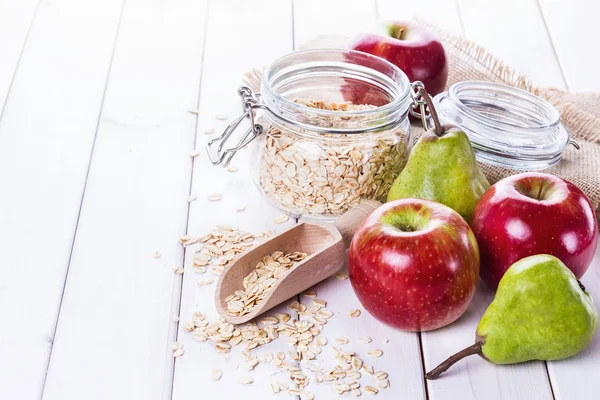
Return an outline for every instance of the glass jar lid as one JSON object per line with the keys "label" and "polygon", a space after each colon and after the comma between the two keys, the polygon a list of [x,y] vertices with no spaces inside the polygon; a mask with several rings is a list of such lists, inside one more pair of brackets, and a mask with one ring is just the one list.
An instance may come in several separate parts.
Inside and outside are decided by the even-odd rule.
{"label": "glass jar lid", "polygon": [[501,84],[479,81],[464,81],[452,85],[448,92],[439,93],[434,99],[434,104],[442,122],[454,125],[463,129],[471,141],[478,160],[490,164],[521,170],[533,170],[547,168],[559,162],[565,147],[570,143],[577,145],[570,140],[570,135],[560,121],[560,115],[554,107],[543,99],[523,90]]}

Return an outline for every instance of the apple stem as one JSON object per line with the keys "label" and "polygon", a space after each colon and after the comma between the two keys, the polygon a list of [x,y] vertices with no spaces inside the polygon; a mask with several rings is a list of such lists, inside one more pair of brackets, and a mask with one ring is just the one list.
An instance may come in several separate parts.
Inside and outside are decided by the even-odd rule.
{"label": "apple stem", "polygon": [[[440,122],[437,112],[433,104],[432,98],[425,89],[421,89],[418,93],[421,97],[422,96],[426,103],[434,123],[434,131],[438,137],[444,136],[445,130]],[[426,129],[428,127],[423,127]]]}
{"label": "apple stem", "polygon": [[483,341],[479,341],[474,344],[464,349],[453,355],[443,362],[438,366],[426,374],[426,378],[430,380],[436,379],[444,372],[448,369],[454,364],[460,360],[466,357],[471,355],[476,354],[482,355],[482,347],[484,343]]}
{"label": "apple stem", "polygon": [[404,27],[401,27],[396,30],[396,39],[401,40],[403,40],[404,39],[405,29]]}

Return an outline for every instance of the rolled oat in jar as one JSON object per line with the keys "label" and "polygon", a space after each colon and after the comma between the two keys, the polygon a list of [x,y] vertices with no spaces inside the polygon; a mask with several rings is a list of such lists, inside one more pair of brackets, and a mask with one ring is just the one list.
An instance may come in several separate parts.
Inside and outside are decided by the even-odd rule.
{"label": "rolled oat in jar", "polygon": [[[294,215],[312,215],[335,216],[341,214],[364,199],[376,199],[383,202],[395,178],[405,165],[408,156],[407,135],[404,129],[399,127],[381,132],[355,134],[302,132],[293,131],[277,124],[273,124],[267,127],[266,139],[260,152],[259,185],[264,194],[277,206]],[[302,103],[309,107],[317,107],[343,114],[350,111],[375,110],[375,106],[363,105],[328,103],[310,101]],[[331,118],[343,121],[345,126],[351,127],[355,117],[336,116]],[[332,125],[336,126],[336,121],[331,121]]]}

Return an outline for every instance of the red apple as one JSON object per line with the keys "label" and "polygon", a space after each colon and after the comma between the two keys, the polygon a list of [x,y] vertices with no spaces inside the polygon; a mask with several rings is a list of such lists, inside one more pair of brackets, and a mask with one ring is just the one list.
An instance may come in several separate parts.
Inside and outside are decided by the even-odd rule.
{"label": "red apple", "polygon": [[[386,22],[378,24],[373,33],[361,34],[350,43],[350,48],[380,57],[399,67],[407,76],[411,82],[416,81],[422,81],[429,94],[436,95],[444,90],[448,75],[448,66],[444,47],[437,37],[427,28],[415,22]],[[359,99],[346,99],[358,104],[365,103]]]}
{"label": "red apple", "polygon": [[461,216],[450,208],[440,203],[419,199],[401,199],[384,204],[373,212],[358,229],[353,238],[349,251],[349,275],[354,290],[365,309],[382,322],[399,329],[411,331],[424,331],[436,329],[449,324],[461,316],[467,308],[475,292],[479,274],[479,255],[477,243],[469,226]]}
{"label": "red apple", "polygon": [[481,255],[481,278],[490,288],[495,289],[507,269],[515,262],[525,257],[538,254],[550,254],[560,259],[574,274],[577,278],[581,278],[589,267],[596,249],[598,238],[598,226],[592,205],[583,192],[573,184],[550,174],[529,172],[511,176],[498,182],[485,192],[475,209],[472,221],[472,227],[478,242]]}

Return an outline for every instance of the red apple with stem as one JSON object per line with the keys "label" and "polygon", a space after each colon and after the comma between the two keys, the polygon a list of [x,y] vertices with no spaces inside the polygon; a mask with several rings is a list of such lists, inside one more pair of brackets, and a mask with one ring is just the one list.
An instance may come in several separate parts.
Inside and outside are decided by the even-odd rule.
{"label": "red apple with stem", "polygon": [[471,224],[479,245],[481,256],[481,278],[491,289],[496,289],[506,270],[515,262],[525,257],[538,254],[550,254],[560,259],[574,274],[578,279],[582,277],[588,268],[594,256],[598,239],[598,226],[593,207],[583,192],[572,183],[550,174],[528,172],[508,177],[498,182],[486,191],[476,206]]}
{"label": "red apple with stem", "polygon": [[[399,21],[395,22],[380,22],[372,32],[361,34],[350,43],[349,47],[354,50],[365,52],[383,58],[400,68],[407,76],[411,82],[421,81],[430,95],[434,96],[443,91],[447,82],[448,72],[448,65],[444,47],[438,38],[427,28],[415,22],[408,22]],[[363,103],[360,99],[354,99],[356,104]]]}
{"label": "red apple with stem", "polygon": [[393,327],[409,331],[424,331],[436,329],[449,324],[459,318],[467,308],[475,292],[479,274],[479,255],[477,243],[469,226],[461,216],[450,208],[440,203],[419,199],[402,199],[387,203],[375,210],[358,229],[350,245],[348,262],[350,279],[354,290],[364,308],[379,320]]}

